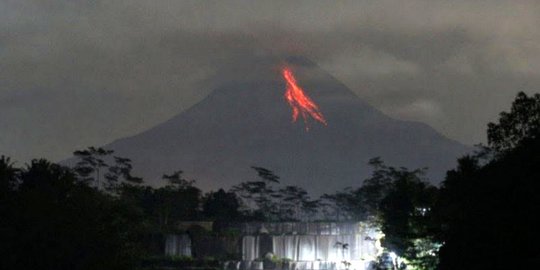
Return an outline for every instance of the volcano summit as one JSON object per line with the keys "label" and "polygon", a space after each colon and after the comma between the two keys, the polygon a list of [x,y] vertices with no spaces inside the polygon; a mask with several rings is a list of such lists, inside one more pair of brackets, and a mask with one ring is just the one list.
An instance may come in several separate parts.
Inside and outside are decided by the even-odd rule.
{"label": "volcano summit", "polygon": [[[104,146],[132,159],[136,174],[141,175],[151,184],[158,184],[162,174],[177,170],[184,170],[187,177],[197,179],[197,185],[205,190],[228,187],[243,181],[256,179],[256,175],[249,167],[253,165],[268,168],[280,176],[283,183],[299,185],[314,193],[330,192],[348,186],[358,186],[364,178],[370,175],[371,170],[367,165],[368,159],[379,156],[389,165],[412,168],[429,167],[428,176],[433,183],[440,182],[446,170],[454,167],[456,158],[470,150],[471,148],[442,136],[426,124],[392,119],[364,102],[344,85],[310,61],[304,58],[295,57],[283,62],[255,64],[251,71],[257,75],[224,82],[200,102],[169,120],[135,136],[121,139]],[[294,71],[297,82],[316,106],[315,115],[320,115],[321,119],[308,119],[311,123],[307,132],[303,121],[291,121],[291,113],[303,115],[304,111],[296,111],[286,93],[291,86],[283,77],[282,72],[284,65]]]}

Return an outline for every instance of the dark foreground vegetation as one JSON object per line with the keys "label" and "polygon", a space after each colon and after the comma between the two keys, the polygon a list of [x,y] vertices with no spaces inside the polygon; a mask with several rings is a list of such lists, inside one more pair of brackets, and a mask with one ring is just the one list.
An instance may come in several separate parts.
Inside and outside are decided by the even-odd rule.
{"label": "dark foreground vegetation", "polygon": [[280,185],[280,178],[269,170],[261,167],[253,167],[255,180],[243,182],[227,191],[221,190],[205,193],[196,187],[194,182],[183,178],[181,171],[163,175],[165,187],[157,188],[144,185],[143,180],[132,175],[130,159],[115,156],[112,151],[92,147],[75,153],[79,161],[74,168],[68,168],[39,158],[21,167],[2,155],[0,162],[0,269],[134,269],[173,264],[179,268],[189,267],[218,268],[220,258],[196,258],[191,264],[189,259],[162,258],[163,234],[176,231],[179,221],[237,222],[242,221],[334,221],[351,220],[368,222],[380,227],[385,235],[383,246],[390,252],[394,252],[407,262],[409,269],[536,269],[540,263],[540,254],[538,246],[540,202],[540,95],[529,96],[519,93],[509,112],[501,113],[499,121],[488,125],[488,144],[476,153],[460,158],[455,169],[450,171],[440,187],[429,185],[424,177],[424,169],[393,168],[377,158],[370,160],[373,170],[371,178],[359,180],[359,186],[312,199],[301,187]]}

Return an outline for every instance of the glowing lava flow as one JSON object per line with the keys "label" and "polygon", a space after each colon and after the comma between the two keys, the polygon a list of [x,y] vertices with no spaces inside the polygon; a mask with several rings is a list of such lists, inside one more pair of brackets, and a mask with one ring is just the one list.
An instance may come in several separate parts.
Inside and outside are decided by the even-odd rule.
{"label": "glowing lava flow", "polygon": [[298,85],[294,76],[292,72],[289,68],[285,67],[282,71],[282,75],[286,82],[286,90],[285,97],[288,103],[292,109],[292,113],[293,123],[297,120],[300,113],[302,117],[306,126],[306,130],[309,130],[308,117],[311,116],[315,120],[325,125],[328,125],[323,115],[320,111],[317,105],[307,96],[302,88]]}

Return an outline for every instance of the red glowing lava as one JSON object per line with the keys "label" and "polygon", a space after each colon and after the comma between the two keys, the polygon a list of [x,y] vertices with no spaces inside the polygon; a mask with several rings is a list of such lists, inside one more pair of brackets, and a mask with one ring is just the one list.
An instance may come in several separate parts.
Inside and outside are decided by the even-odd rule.
{"label": "red glowing lava", "polygon": [[292,72],[289,68],[285,67],[282,70],[282,75],[286,82],[286,90],[285,97],[288,103],[292,109],[292,118],[295,123],[299,115],[301,115],[304,121],[307,130],[309,130],[308,118],[310,117],[319,122],[325,125],[328,125],[323,115],[320,111],[318,107],[306,94],[302,88],[298,85],[294,76]]}

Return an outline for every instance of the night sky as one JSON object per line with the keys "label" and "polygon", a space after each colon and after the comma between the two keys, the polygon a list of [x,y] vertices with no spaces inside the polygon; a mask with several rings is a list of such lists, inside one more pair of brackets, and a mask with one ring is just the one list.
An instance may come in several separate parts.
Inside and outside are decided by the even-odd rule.
{"label": "night sky", "polygon": [[68,157],[73,150],[92,145],[103,145],[118,138],[136,134],[168,119],[205,97],[217,84],[235,76],[234,71],[263,55],[303,55],[314,61],[345,84],[364,100],[394,118],[425,122],[446,136],[469,145],[485,141],[486,124],[496,119],[499,112],[508,109],[517,91],[538,92],[540,88],[540,1],[362,1],[339,2],[329,1],[269,1],[253,3],[249,1],[159,1],[5,0],[0,2],[0,152],[22,163],[37,156],[57,160]]}

